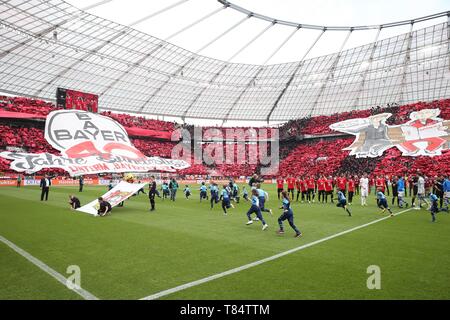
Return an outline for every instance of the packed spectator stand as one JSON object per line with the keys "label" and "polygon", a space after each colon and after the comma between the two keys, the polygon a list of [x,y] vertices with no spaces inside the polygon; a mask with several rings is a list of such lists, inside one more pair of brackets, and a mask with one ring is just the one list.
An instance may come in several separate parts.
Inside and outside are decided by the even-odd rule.
{"label": "packed spectator stand", "polygon": [[[297,176],[322,174],[333,175],[342,173],[360,175],[365,172],[376,175],[388,175],[407,174],[420,170],[428,176],[433,177],[439,174],[450,174],[450,151],[444,151],[442,156],[432,157],[403,157],[396,148],[389,149],[380,157],[368,159],[357,159],[342,149],[349,146],[355,138],[334,132],[328,127],[333,123],[355,118],[363,118],[376,114],[387,112],[392,113],[392,117],[388,119],[388,124],[399,124],[407,122],[411,112],[429,108],[439,108],[441,112],[440,117],[444,119],[450,119],[450,99],[425,103],[423,102],[402,106],[397,105],[342,113],[326,116],[320,116],[290,121],[280,127],[280,175],[284,176],[293,175]],[[3,121],[0,125],[0,151],[13,147],[18,147],[28,152],[35,153],[46,152],[58,154],[44,139],[43,122],[32,125],[28,123]],[[249,176],[260,169],[260,162],[250,162],[248,155],[257,152],[256,146],[248,139],[245,150],[247,160],[241,164],[207,164],[200,161],[202,157],[191,151],[192,166],[178,173],[182,175],[207,175],[213,172],[225,177],[234,177]],[[57,108],[52,104],[44,101],[20,97],[0,97],[0,110],[18,113],[32,114],[43,117]],[[175,123],[123,114],[116,114],[108,111],[101,114],[112,118],[126,127],[134,127],[147,130],[162,130],[171,133],[181,127]],[[147,137],[133,137],[132,142],[141,152],[148,156],[171,157],[173,149],[178,142],[160,140]],[[8,160],[0,158],[0,173],[11,173]],[[226,128],[203,128],[203,133],[219,131],[226,137]],[[212,137],[206,135],[202,150],[210,146]],[[230,142],[236,160],[238,147],[237,143]],[[267,140],[271,140],[272,134],[270,130],[264,130],[268,132]],[[183,126],[193,133],[194,126]],[[248,130],[253,128],[231,128]],[[256,129],[257,134],[264,132]],[[323,135],[331,135],[325,139]],[[308,139],[301,140],[307,135]]]}

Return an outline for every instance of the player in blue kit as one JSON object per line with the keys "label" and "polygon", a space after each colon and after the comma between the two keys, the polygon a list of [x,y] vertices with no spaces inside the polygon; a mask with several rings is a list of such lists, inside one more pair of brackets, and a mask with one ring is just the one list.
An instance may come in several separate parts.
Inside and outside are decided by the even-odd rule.
{"label": "player in blue kit", "polygon": [[382,191],[382,189],[383,188],[379,187],[377,189],[377,203],[379,208],[382,209],[382,213],[384,213],[387,209],[391,215],[392,216],[394,216],[393,212],[391,210],[388,205],[386,197]]}
{"label": "player in blue kit", "polygon": [[[256,185],[256,189],[258,193],[259,205],[261,212],[269,212],[272,216],[272,210],[270,209],[266,209],[265,207],[265,203],[267,195],[267,194],[261,187],[260,183],[257,183]],[[253,195],[253,192],[252,193]]]}
{"label": "player in blue kit", "polygon": [[430,211],[432,218],[432,222],[435,222],[436,220],[436,214],[439,212],[438,203],[439,198],[434,194],[432,193],[431,192],[429,198],[431,203],[430,207]]}
{"label": "player in blue kit", "polygon": [[338,196],[338,200],[337,207],[340,207],[343,208],[348,214],[350,218],[352,215],[349,209],[348,210],[347,202],[346,198],[342,191],[338,191],[337,196]]}
{"label": "player in blue kit", "polygon": [[219,198],[219,189],[217,184],[216,183],[212,183],[211,185],[210,183],[210,192],[211,196],[210,200],[211,208],[212,210],[214,206],[214,204],[216,204],[220,201]]}
{"label": "player in blue kit", "polygon": [[161,189],[163,194],[163,200],[169,197],[170,196],[170,192],[168,184],[165,182],[161,185]]}
{"label": "player in blue kit", "polygon": [[243,199],[248,202],[249,201],[250,201],[249,197],[248,192],[245,186],[243,188]]}
{"label": "player in blue kit", "polygon": [[230,198],[230,194],[229,187],[226,185],[224,185],[221,194],[220,199],[222,202],[222,208],[224,212],[224,215],[227,215],[227,209],[234,208],[233,204],[231,204]]}
{"label": "player in blue kit", "polygon": [[295,238],[298,238],[302,236],[302,234],[299,230],[294,223],[294,220],[293,211],[290,205],[290,201],[289,194],[286,190],[282,191],[282,207],[279,209],[283,209],[283,213],[278,219],[278,223],[280,227],[278,234],[282,235],[282,234],[286,233],[284,232],[283,221],[288,220],[289,224],[296,234],[295,233]]}
{"label": "player in blue kit", "polygon": [[253,224],[253,221],[251,217],[251,214],[255,213],[258,219],[262,222],[263,226],[262,229],[263,231],[267,229],[269,227],[268,226],[263,217],[262,217],[259,200],[259,194],[257,190],[258,189],[252,189],[251,206],[247,213],[248,221],[245,225],[249,225]]}
{"label": "player in blue kit", "polygon": [[239,187],[233,180],[232,187],[232,196],[234,200],[235,201],[237,202],[235,203],[239,203],[240,199],[239,194]]}
{"label": "player in blue kit", "polygon": [[402,208],[403,208],[404,203],[407,208],[408,206],[408,204],[404,199],[406,195],[405,182],[404,178],[400,176],[399,175],[397,183],[398,197],[399,207]]}
{"label": "player in blue kit", "polygon": [[446,176],[442,184],[443,190],[444,202],[444,206],[442,207],[442,211],[444,211],[449,212],[450,196],[450,180],[449,176]]}
{"label": "player in blue kit", "polygon": [[186,199],[190,200],[189,199],[190,195],[191,197],[191,192],[189,187],[187,184],[184,190],[184,192]]}
{"label": "player in blue kit", "polygon": [[200,187],[200,202],[204,199],[208,200],[207,189],[206,184],[205,186],[205,182],[202,182],[201,186]]}

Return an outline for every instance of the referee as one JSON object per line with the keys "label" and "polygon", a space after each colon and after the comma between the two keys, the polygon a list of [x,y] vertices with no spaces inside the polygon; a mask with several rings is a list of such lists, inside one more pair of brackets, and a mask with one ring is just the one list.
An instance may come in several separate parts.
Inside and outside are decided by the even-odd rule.
{"label": "referee", "polygon": [[153,175],[151,178],[149,189],[149,196],[150,204],[151,206],[150,211],[154,211],[155,209],[155,197],[157,193],[157,187],[156,183],[155,178]]}

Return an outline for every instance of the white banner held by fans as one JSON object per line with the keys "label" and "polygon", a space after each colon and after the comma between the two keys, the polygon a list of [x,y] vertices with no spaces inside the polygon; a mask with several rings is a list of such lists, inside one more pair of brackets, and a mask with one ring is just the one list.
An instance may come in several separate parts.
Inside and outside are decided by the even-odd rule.
{"label": "white banner held by fans", "polygon": [[45,138],[50,145],[62,154],[56,155],[49,153],[32,154],[24,152],[10,151],[0,152],[0,157],[11,160],[11,169],[29,174],[45,169],[59,168],[65,170],[72,176],[110,172],[118,173],[123,172],[148,172],[152,170],[174,172],[191,166],[185,160],[167,159],[156,157],[147,157],[134,147],[122,125],[108,117],[97,114],[79,110],[59,110],[49,113],[46,120]]}
{"label": "white banner held by fans", "polygon": [[[126,181],[122,181],[112,189],[102,196],[103,199],[111,204],[112,208],[116,206],[130,197],[137,192],[147,184],[145,183],[137,184],[133,184],[125,182]],[[98,201],[97,199],[88,204],[76,210],[83,212],[91,214],[97,216],[97,211],[99,206]]]}
{"label": "white banner held by fans", "polygon": [[358,158],[377,157],[382,156],[385,151],[391,148],[396,147],[401,151],[403,156],[427,156],[432,157],[441,155],[442,151],[449,150],[450,134],[450,121],[440,118],[440,109],[423,109],[411,113],[409,121],[403,124],[397,125],[390,125],[385,122],[393,115],[390,113],[385,113],[373,115],[367,118],[359,118],[347,120],[333,124],[329,127],[333,130],[349,134],[355,135],[356,138],[352,145],[343,150],[351,150],[350,155],[354,155]]}

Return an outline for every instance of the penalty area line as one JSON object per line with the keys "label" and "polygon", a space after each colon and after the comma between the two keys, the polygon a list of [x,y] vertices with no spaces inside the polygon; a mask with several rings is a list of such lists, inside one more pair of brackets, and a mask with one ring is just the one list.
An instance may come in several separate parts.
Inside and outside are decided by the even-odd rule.
{"label": "penalty area line", "polygon": [[[213,275],[191,282],[169,289],[156,293],[140,299],[141,300],[153,300],[196,286],[245,270],[280,258],[313,246],[333,239],[364,228],[391,218],[391,216],[387,216],[370,222],[335,234],[297,247],[280,253],[254,262],[235,268]],[[413,209],[412,208],[393,214],[396,216],[409,211]]]}
{"label": "penalty area line", "polygon": [[7,239],[0,235],[0,241],[33,264],[51,276],[66,287],[66,288],[75,292],[86,300],[99,300],[98,298],[89,292],[84,289],[80,288],[75,288],[71,289],[67,286],[68,280],[61,274],[47,265],[43,262],[30,254],[13,243]]}

